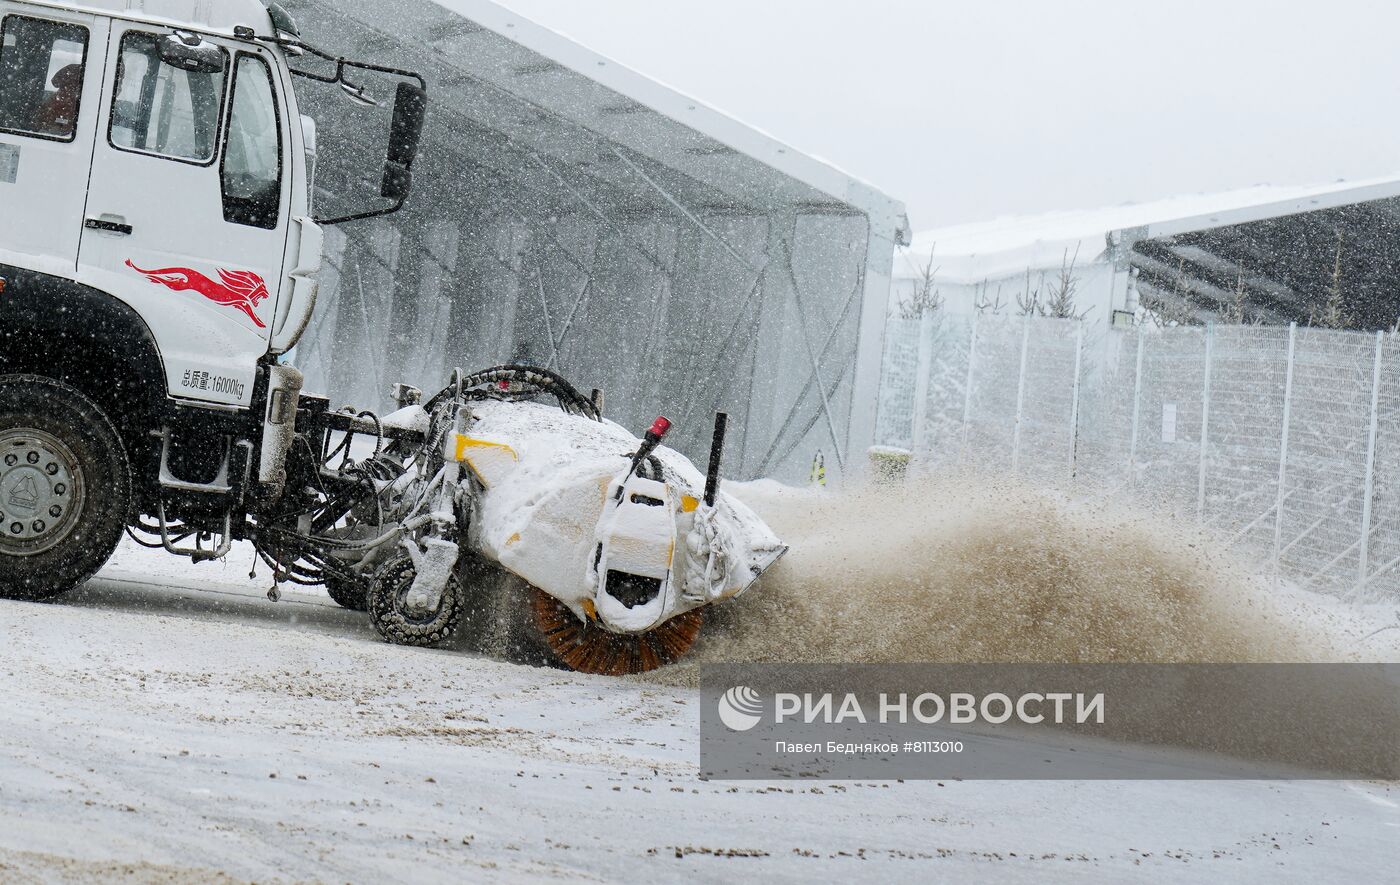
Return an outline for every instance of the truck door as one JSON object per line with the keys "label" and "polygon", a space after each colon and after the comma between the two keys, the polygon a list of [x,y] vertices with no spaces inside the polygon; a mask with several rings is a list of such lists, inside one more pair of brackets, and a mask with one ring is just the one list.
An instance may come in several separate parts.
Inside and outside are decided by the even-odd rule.
{"label": "truck door", "polygon": [[[161,350],[170,396],[215,403],[249,406],[258,361],[268,350],[269,329],[280,289],[288,226],[287,123],[269,57],[260,47],[114,21],[110,38],[111,63],[105,81],[78,259],[80,280],[129,302],[147,321]],[[162,40],[205,43],[193,62],[163,61]]]}
{"label": "truck door", "polygon": [[74,277],[81,229],[74,221],[83,211],[93,136],[98,115],[108,29],[106,20],[86,14],[0,2],[0,262],[68,278]]}

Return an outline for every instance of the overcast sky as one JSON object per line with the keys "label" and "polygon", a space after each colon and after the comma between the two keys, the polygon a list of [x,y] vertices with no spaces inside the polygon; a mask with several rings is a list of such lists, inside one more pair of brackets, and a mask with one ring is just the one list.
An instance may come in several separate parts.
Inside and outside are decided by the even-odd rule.
{"label": "overcast sky", "polygon": [[915,229],[1060,208],[1090,207],[1264,183],[1287,184],[1354,179],[1400,171],[1400,5],[1394,2],[1265,0],[1046,0],[498,0],[514,10],[866,179],[907,203]]}

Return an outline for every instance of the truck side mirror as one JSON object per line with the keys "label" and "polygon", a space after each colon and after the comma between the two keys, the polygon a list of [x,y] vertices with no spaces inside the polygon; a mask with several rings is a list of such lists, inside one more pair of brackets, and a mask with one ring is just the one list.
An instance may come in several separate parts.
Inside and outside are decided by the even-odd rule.
{"label": "truck side mirror", "polygon": [[222,72],[224,68],[224,53],[221,48],[203,39],[197,34],[181,31],[177,31],[166,36],[158,41],[159,56],[164,64],[190,72],[211,74]]}
{"label": "truck side mirror", "polygon": [[411,169],[419,149],[426,116],[427,94],[423,88],[411,83],[403,82],[398,85],[392,119],[388,152],[381,189],[381,196],[399,203],[406,199],[411,188],[412,176]]}

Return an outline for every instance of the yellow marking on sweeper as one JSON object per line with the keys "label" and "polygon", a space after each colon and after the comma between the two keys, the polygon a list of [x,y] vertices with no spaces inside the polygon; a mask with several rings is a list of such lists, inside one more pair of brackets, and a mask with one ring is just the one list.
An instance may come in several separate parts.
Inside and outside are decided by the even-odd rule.
{"label": "yellow marking on sweeper", "polygon": [[458,434],[456,438],[455,453],[455,460],[459,461],[468,460],[467,453],[469,449],[478,448],[487,448],[505,451],[515,462],[519,460],[517,453],[508,445],[501,443],[478,439]]}
{"label": "yellow marking on sweeper", "polygon": [[519,463],[519,457],[513,448],[506,444],[474,438],[458,434],[453,445],[454,460],[467,463],[476,474],[483,484],[489,487],[495,481],[487,474],[495,474],[494,479],[498,479],[502,477],[504,460],[508,456],[510,463]]}

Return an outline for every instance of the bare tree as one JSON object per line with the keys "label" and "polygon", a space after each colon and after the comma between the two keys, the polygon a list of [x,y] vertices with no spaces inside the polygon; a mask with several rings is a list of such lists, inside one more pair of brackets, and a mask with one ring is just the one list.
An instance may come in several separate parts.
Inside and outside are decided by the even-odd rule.
{"label": "bare tree", "polygon": [[1076,303],[1079,282],[1075,274],[1078,248],[1072,258],[1066,248],[1061,267],[1054,279],[1048,282],[1043,277],[1033,286],[1031,269],[1027,268],[1024,289],[1016,295],[1017,309],[1021,316],[1031,315],[1067,319],[1083,319],[1089,311],[1078,311]]}
{"label": "bare tree", "polygon": [[1247,324],[1250,320],[1250,312],[1247,305],[1247,291],[1244,281],[1244,266],[1240,264],[1237,270],[1237,280],[1231,294],[1231,298],[1220,315],[1221,322],[1227,324]]}
{"label": "bare tree", "polygon": [[986,287],[984,282],[974,301],[974,310],[979,313],[996,315],[1001,313],[1005,306],[1003,302],[1001,287],[999,283],[993,298],[989,299],[986,294]]}
{"label": "bare tree", "polygon": [[1031,271],[1028,267],[1026,274],[1026,281],[1024,291],[1017,294],[1017,305],[1020,315],[1043,314],[1039,284],[1032,290],[1031,281]]}
{"label": "bare tree", "polygon": [[913,292],[907,299],[903,299],[899,302],[898,311],[901,318],[906,320],[919,319],[926,313],[935,313],[943,307],[944,301],[936,284],[936,277],[938,270],[933,264],[933,255],[931,250],[927,263],[918,269]]}
{"label": "bare tree", "polygon": [[1166,298],[1156,294],[1143,293],[1142,304],[1155,324],[1162,328],[1199,324],[1192,307],[1189,286],[1186,280],[1185,260],[1179,258],[1176,277],[1173,283],[1172,297]]}
{"label": "bare tree", "polygon": [[1082,320],[1090,311],[1078,311],[1076,303],[1078,281],[1075,275],[1075,267],[1077,263],[1078,246],[1072,258],[1065,249],[1060,271],[1051,285],[1048,296],[1040,309],[1042,315],[1050,317]]}
{"label": "bare tree", "polygon": [[1341,263],[1343,239],[1339,231],[1332,274],[1327,290],[1327,297],[1320,311],[1310,313],[1309,325],[1327,329],[1346,329],[1354,326],[1354,318],[1345,308],[1345,297],[1342,285],[1342,267]]}

